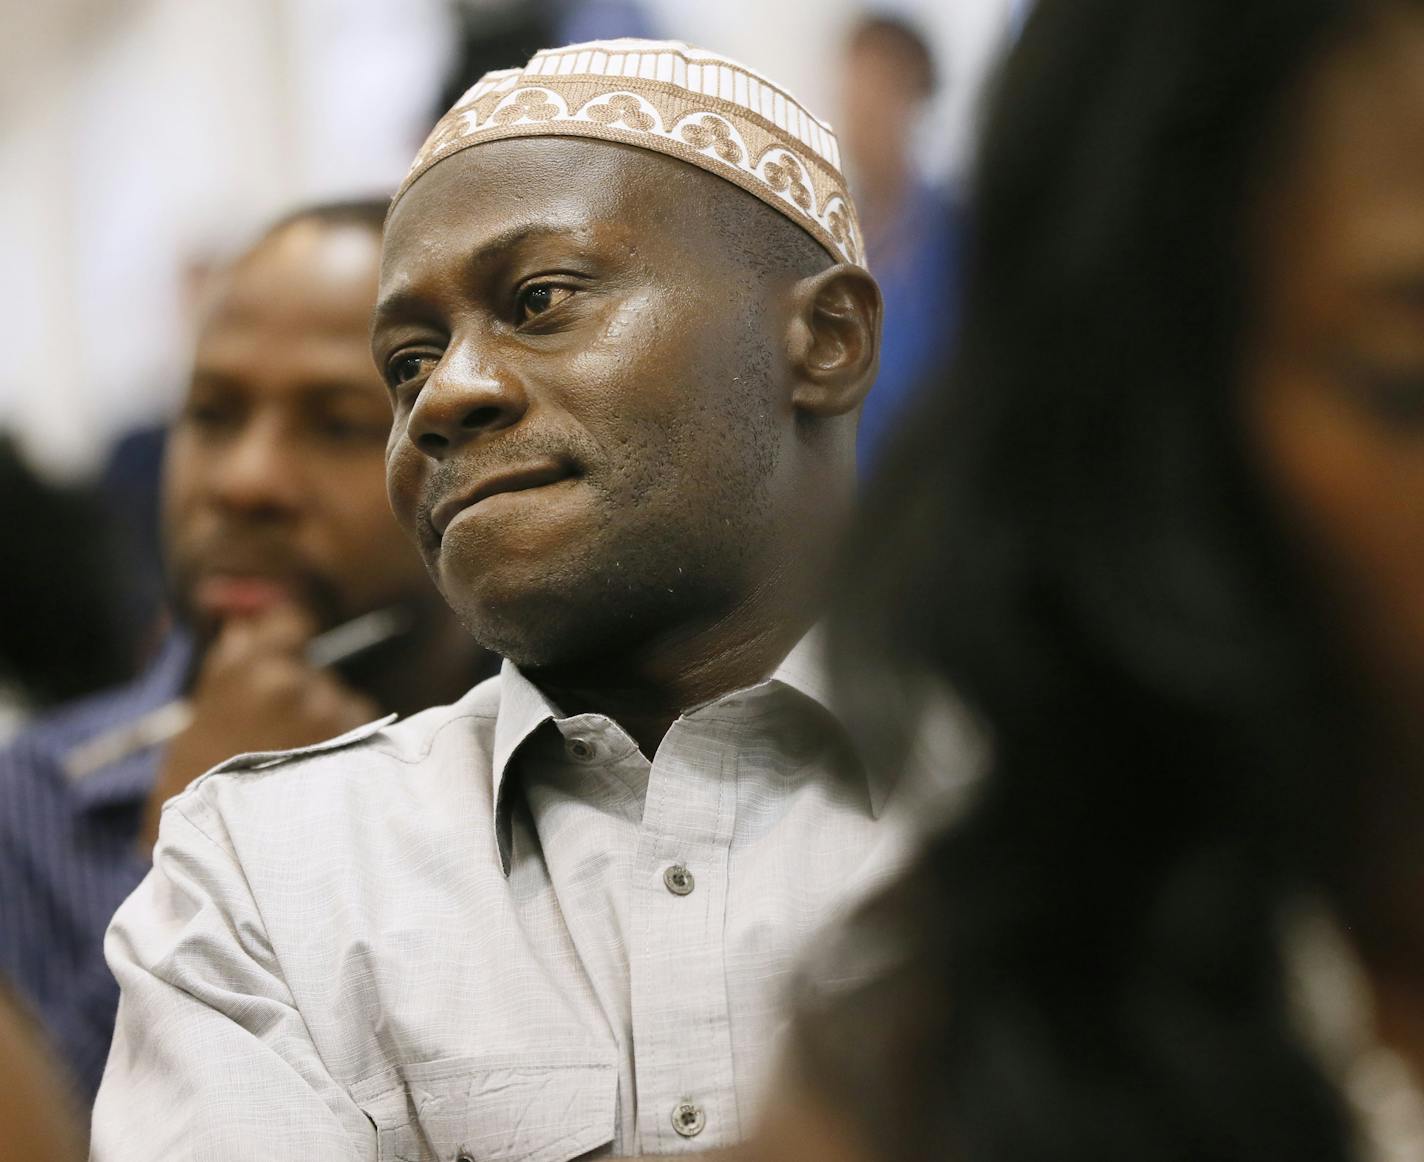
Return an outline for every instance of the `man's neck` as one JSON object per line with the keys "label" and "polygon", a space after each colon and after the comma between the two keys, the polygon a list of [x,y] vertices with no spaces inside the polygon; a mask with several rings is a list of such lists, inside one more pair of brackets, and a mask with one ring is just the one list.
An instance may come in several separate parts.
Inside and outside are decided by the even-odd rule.
{"label": "man's neck", "polygon": [[597,712],[614,719],[636,741],[644,755],[652,758],[671,725],[682,713],[734,691],[753,686],[770,676],[812,624],[805,617],[759,618],[734,614],[701,627],[680,627],[651,642],[632,655],[601,658],[572,667],[529,670],[528,674],[566,714]]}

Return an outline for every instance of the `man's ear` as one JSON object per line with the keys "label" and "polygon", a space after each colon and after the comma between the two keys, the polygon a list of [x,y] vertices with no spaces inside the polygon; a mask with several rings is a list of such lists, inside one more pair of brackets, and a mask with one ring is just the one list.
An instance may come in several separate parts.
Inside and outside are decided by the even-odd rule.
{"label": "man's ear", "polygon": [[822,418],[849,413],[859,406],[874,382],[878,368],[883,302],[878,284],[864,268],[842,263],[800,281],[792,289],[792,307],[789,324],[790,354],[794,384],[791,403],[799,410]]}

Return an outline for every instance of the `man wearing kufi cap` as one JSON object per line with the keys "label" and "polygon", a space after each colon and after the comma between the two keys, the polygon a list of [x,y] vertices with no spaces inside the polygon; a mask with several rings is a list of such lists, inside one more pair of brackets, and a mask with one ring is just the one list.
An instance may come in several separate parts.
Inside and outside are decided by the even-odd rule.
{"label": "man wearing kufi cap", "polygon": [[96,1158],[541,1159],[696,1152],[732,1146],[751,1131],[780,1021],[781,987],[810,933],[903,858],[907,790],[867,774],[829,707],[810,629],[852,499],[856,415],[876,372],[880,309],[831,131],[773,83],[737,64],[672,42],[614,41],[541,52],[523,69],[486,75],[437,126],[391,205],[372,343],[395,409],[386,465],[391,504],[447,600],[476,639],[507,657],[503,672],[451,706],[372,725],[304,752],[245,756],[216,768],[166,808],[153,874],[115,917],[107,950],[123,991],[119,1027],[95,1117]]}

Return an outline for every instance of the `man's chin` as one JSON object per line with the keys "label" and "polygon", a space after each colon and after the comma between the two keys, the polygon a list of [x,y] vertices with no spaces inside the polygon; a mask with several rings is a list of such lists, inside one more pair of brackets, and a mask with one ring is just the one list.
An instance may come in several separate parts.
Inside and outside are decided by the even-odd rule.
{"label": "man's chin", "polygon": [[577,605],[549,592],[512,594],[453,592],[446,588],[444,593],[460,624],[481,647],[509,660],[524,669],[562,663],[580,648],[580,639],[588,633],[588,620]]}
{"label": "man's chin", "polygon": [[635,588],[584,578],[560,586],[556,577],[546,577],[536,586],[514,588],[489,584],[468,588],[442,586],[442,591],[461,624],[479,645],[527,670],[576,668],[593,660],[623,655],[694,616],[698,606],[689,607],[668,586]]}

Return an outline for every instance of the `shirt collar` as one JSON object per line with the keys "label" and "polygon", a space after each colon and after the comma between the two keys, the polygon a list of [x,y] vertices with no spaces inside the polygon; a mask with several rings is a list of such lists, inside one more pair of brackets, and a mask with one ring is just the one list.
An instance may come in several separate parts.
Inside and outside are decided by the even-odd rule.
{"label": "shirt collar", "polygon": [[825,661],[825,646],[824,633],[818,625],[801,638],[771,676],[770,681],[780,683],[811,699],[839,720],[834,707],[829,678]]}
{"label": "shirt collar", "polygon": [[826,637],[824,627],[817,625],[799,640],[769,680],[783,685],[814,702],[826,718],[828,728],[837,731],[853,753],[865,777],[872,817],[880,818],[894,782],[884,770],[866,763],[850,733],[846,730],[834,693],[834,686],[826,657]]}
{"label": "shirt collar", "polygon": [[524,675],[512,661],[503,659],[500,676],[500,700],[495,726],[493,761],[493,794],[495,809],[495,836],[501,865],[506,877],[510,871],[512,840],[506,776],[511,761],[528,738],[545,723],[559,717],[558,709],[537,686]]}
{"label": "shirt collar", "polygon": [[[62,773],[67,753],[77,745],[127,721],[132,721],[182,695],[195,649],[187,634],[176,630],[168,635],[148,668],[128,686],[102,697],[89,713],[87,707],[80,711],[83,732],[67,732],[52,756]],[[81,780],[68,780],[76,810],[87,812],[143,800],[152,789],[162,749],[157,747],[138,752],[92,772]]]}
{"label": "shirt collar", "polygon": [[[524,743],[542,726],[561,717],[563,712],[507,658],[502,665],[500,680],[500,703],[496,718],[493,757],[493,795],[495,807],[495,837],[503,873],[509,875],[512,853],[508,773],[512,762]],[[825,660],[824,634],[818,626],[803,636],[769,678],[758,686],[777,683],[814,702],[845,736],[835,707]],[[872,814],[878,818],[890,793],[887,778],[867,771],[867,786]]]}

